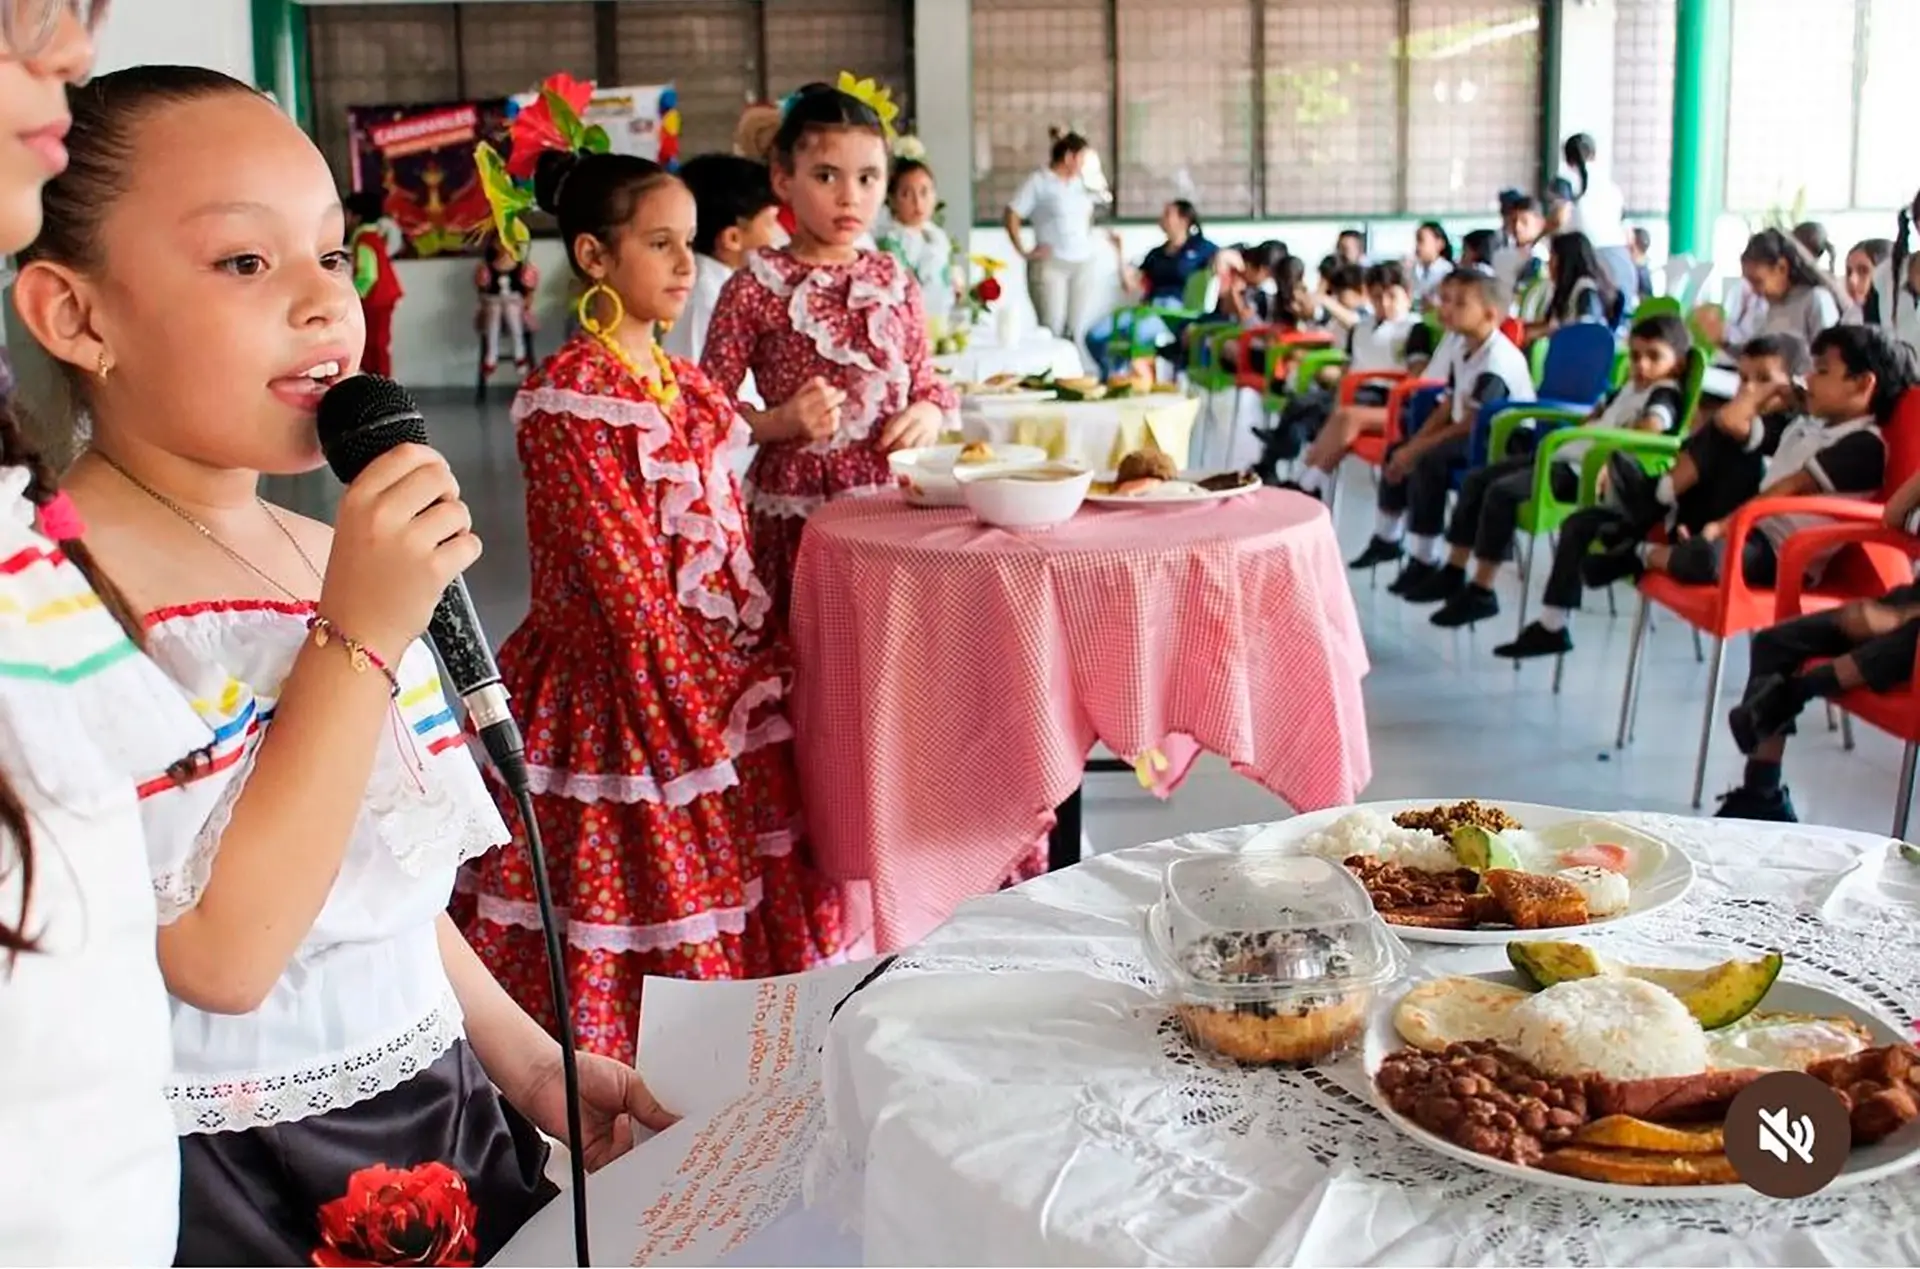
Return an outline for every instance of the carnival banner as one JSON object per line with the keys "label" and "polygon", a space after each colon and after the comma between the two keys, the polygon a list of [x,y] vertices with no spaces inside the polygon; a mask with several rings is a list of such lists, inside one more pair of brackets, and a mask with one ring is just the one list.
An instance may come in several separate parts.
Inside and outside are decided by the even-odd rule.
{"label": "carnival banner", "polygon": [[[668,85],[597,87],[579,118],[588,126],[598,125],[607,133],[611,152],[634,155],[674,168],[678,165],[680,121],[675,87]],[[537,101],[538,94],[531,91],[508,100],[509,117]]]}
{"label": "carnival banner", "polygon": [[474,152],[480,140],[503,138],[511,106],[505,98],[474,102],[350,107],[353,189],[380,191],[386,215],[398,225],[405,243],[398,255],[415,258],[474,254],[492,214],[480,180]]}

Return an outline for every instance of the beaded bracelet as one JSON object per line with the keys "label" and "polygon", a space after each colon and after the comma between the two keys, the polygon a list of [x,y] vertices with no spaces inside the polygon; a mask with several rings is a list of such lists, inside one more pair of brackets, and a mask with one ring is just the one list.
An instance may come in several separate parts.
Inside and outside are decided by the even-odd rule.
{"label": "beaded bracelet", "polygon": [[315,647],[326,647],[331,641],[337,641],[347,653],[351,664],[356,673],[364,673],[370,668],[377,669],[389,682],[392,696],[397,697],[400,689],[396,673],[380,655],[364,644],[342,631],[327,618],[316,614],[307,622]]}

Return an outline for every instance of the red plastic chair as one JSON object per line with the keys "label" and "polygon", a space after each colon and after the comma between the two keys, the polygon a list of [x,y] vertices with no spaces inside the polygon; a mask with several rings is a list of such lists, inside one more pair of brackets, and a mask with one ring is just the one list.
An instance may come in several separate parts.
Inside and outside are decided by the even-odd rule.
{"label": "red plastic chair", "polygon": [[[1781,550],[1776,620],[1785,621],[1821,609],[1802,592],[1801,580],[1808,562],[1819,555],[1838,549],[1865,547],[1900,553],[1907,561],[1908,572],[1920,561],[1920,539],[1878,524],[1852,523],[1809,528],[1791,536]],[[1832,703],[1847,716],[1857,717],[1906,743],[1892,821],[1892,837],[1905,839],[1920,752],[1920,663],[1913,676],[1905,686],[1885,694],[1863,689],[1848,692]]]}
{"label": "red plastic chair", "polygon": [[[1879,502],[1823,496],[1757,498],[1740,507],[1728,522],[1723,577],[1717,586],[1695,586],[1679,583],[1665,573],[1648,573],[1640,583],[1616,746],[1623,749],[1632,735],[1645,635],[1653,604],[1665,608],[1693,629],[1713,638],[1709,683],[1691,799],[1693,808],[1701,807],[1706,761],[1716,724],[1726,639],[1773,623],[1779,598],[1774,590],[1750,587],[1743,580],[1739,563],[1748,534],[1768,515],[1813,514],[1868,525],[1879,524],[1885,499],[1920,468],[1920,388],[1907,394],[1884,430],[1889,455]],[[1802,592],[1800,601],[1807,612],[1833,607],[1853,599],[1874,597],[1911,578],[1911,566],[1902,552],[1870,540],[1845,550],[1830,563],[1816,589]]]}
{"label": "red plastic chair", "polygon": [[1276,349],[1292,349],[1330,346],[1334,340],[1330,332],[1270,324],[1244,327],[1236,341],[1236,388],[1248,388],[1264,396],[1270,385],[1270,368],[1274,360],[1271,355],[1261,358],[1257,365],[1251,353],[1255,339],[1265,340],[1270,355]]}

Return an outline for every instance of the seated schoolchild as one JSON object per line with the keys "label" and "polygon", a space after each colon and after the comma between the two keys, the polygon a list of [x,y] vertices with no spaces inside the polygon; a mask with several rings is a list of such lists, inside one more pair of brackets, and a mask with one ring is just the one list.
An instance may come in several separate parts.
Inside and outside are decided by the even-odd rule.
{"label": "seated schoolchild", "polygon": [[[1726,566],[1726,521],[1751,498],[1811,494],[1872,498],[1883,482],[1887,449],[1879,429],[1916,376],[1912,351],[1872,328],[1837,325],[1815,340],[1813,369],[1803,390],[1782,381],[1771,361],[1791,364],[1798,344],[1787,335],[1750,343],[1741,358],[1742,387],[1734,399],[1692,433],[1672,471],[1655,481],[1624,454],[1608,465],[1616,507],[1584,510],[1563,523],[1541,619],[1495,653],[1516,658],[1564,653],[1572,648],[1564,617],[1578,603],[1579,581],[1596,588],[1662,570],[1685,584],[1714,585]],[[1795,530],[1824,521],[1817,515],[1766,516],[1746,538],[1738,566],[1749,586],[1774,585],[1779,545]],[[1654,529],[1665,525],[1665,541],[1651,541]]]}
{"label": "seated schoolchild", "polygon": [[[1899,585],[1877,600],[1857,601],[1838,608],[1796,618],[1756,633],[1752,640],[1748,681],[1739,704],[1729,713],[1730,730],[1747,761],[1741,784],[1720,799],[1718,816],[1775,821],[1797,820],[1788,789],[1781,782],[1785,746],[1801,710],[1815,699],[1829,699],[1863,687],[1880,694],[1890,692],[1910,682],[1920,641],[1920,584]],[[1920,533],[1920,474],[1909,478],[1889,501],[1883,521],[1890,527],[1911,534]]]}
{"label": "seated schoolchild", "polygon": [[[1418,586],[1402,592],[1409,603],[1443,603],[1431,622],[1448,629],[1495,617],[1501,609],[1491,585],[1511,550],[1521,506],[1533,496],[1536,459],[1530,444],[1526,450],[1470,472],[1462,484],[1447,530],[1450,553],[1447,563]],[[1679,428],[1684,410],[1683,390],[1678,380],[1687,359],[1688,339],[1685,325],[1678,316],[1656,316],[1636,324],[1629,337],[1631,379],[1596,406],[1586,422],[1593,426],[1665,433]],[[1580,459],[1586,446],[1576,443],[1560,448],[1548,473],[1554,497],[1571,501],[1578,493]]]}
{"label": "seated schoolchild", "polygon": [[[1337,376],[1332,386],[1315,385],[1288,403],[1256,470],[1268,483],[1278,483],[1277,464],[1297,457],[1304,443],[1315,442],[1303,467],[1286,486],[1321,497],[1332,487],[1333,474],[1357,437],[1384,429],[1387,386],[1376,384],[1362,385],[1352,406],[1337,405]],[[1418,357],[1422,365],[1432,349],[1417,347],[1415,335],[1426,337],[1426,329],[1413,314],[1411,296],[1403,264],[1389,260],[1369,267],[1365,272],[1366,312],[1347,334],[1347,365],[1334,368],[1336,373],[1403,369]]]}
{"label": "seated schoolchild", "polygon": [[1551,287],[1545,309],[1536,319],[1525,321],[1525,342],[1546,337],[1563,326],[1587,322],[1613,326],[1622,310],[1622,301],[1603,262],[1585,234],[1573,230],[1553,237],[1545,270]]}
{"label": "seated schoolchild", "polygon": [[1441,285],[1442,308],[1454,339],[1434,361],[1427,374],[1446,382],[1446,390],[1418,432],[1397,443],[1388,451],[1378,494],[1378,523],[1372,541],[1350,567],[1367,568],[1412,555],[1391,588],[1397,594],[1423,581],[1440,568],[1439,549],[1453,469],[1466,458],[1475,419],[1483,406],[1498,401],[1526,402],[1534,399],[1534,387],[1526,357],[1499,329],[1503,316],[1496,283],[1490,273],[1455,271]]}

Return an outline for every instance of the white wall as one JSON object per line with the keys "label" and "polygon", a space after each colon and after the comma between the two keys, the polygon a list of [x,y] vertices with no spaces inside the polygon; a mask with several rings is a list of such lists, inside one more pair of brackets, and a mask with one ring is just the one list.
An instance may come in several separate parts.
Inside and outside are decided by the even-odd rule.
{"label": "white wall", "polygon": [[100,36],[96,70],[104,72],[140,64],[179,64],[211,67],[252,83],[253,77],[252,27],[249,0],[124,0],[112,7]]}

